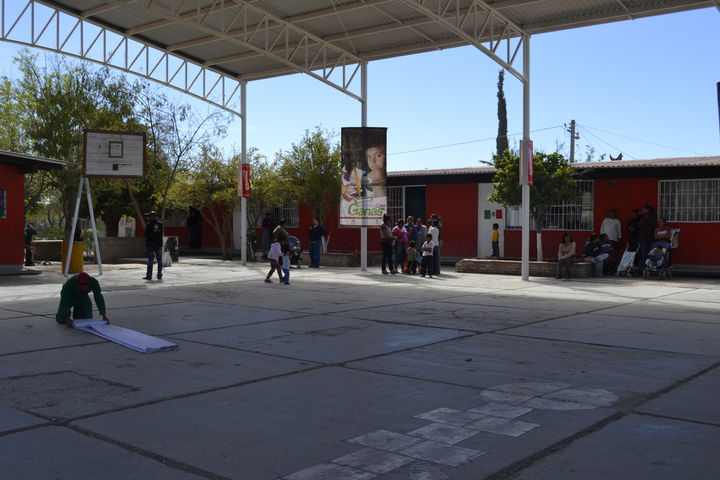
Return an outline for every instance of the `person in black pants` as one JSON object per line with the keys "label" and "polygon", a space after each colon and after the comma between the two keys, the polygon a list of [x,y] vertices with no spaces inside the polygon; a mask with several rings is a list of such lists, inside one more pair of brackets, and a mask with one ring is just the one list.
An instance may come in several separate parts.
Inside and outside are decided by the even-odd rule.
{"label": "person in black pants", "polygon": [[[383,274],[389,274],[387,273],[396,274],[397,272],[393,266],[393,244],[394,236],[390,227],[390,217],[386,213],[383,217],[383,223],[380,227],[380,241],[382,252],[382,261],[381,265]],[[388,268],[386,270],[386,264]]]}
{"label": "person in black pants", "polygon": [[157,280],[162,279],[163,253],[163,224],[157,221],[155,212],[151,211],[147,213],[148,221],[146,225],[144,234],[148,259],[146,276],[142,278],[145,280],[152,280],[153,265],[154,259],[157,259],[158,268],[157,271]]}

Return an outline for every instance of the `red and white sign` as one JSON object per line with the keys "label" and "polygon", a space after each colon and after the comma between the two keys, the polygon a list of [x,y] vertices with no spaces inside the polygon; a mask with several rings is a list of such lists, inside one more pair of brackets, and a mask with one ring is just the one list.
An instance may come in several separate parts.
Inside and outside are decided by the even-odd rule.
{"label": "red and white sign", "polygon": [[250,164],[240,164],[238,171],[238,197],[250,197]]}

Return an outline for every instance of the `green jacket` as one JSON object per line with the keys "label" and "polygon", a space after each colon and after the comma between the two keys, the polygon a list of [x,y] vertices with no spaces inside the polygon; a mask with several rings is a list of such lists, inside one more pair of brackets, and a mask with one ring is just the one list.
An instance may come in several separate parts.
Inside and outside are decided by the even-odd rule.
{"label": "green jacket", "polygon": [[60,323],[64,323],[66,318],[71,314],[72,307],[79,306],[86,302],[90,308],[89,297],[89,292],[92,291],[95,302],[101,316],[106,313],[106,307],[99,283],[95,278],[90,277],[89,288],[84,290],[77,289],[77,274],[66,281],[61,290],[61,295],[60,302],[56,316],[56,320]]}
{"label": "green jacket", "polygon": [[32,242],[33,236],[37,234],[36,230],[35,230],[29,225],[24,228],[24,245],[27,246],[31,246]]}

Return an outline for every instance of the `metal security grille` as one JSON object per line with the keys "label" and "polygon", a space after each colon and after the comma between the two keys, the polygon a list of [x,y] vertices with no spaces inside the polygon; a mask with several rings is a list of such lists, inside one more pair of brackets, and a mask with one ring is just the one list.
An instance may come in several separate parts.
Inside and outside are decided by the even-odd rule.
{"label": "metal security grille", "polygon": [[[591,231],[593,227],[593,211],[594,185],[592,180],[577,180],[576,185],[577,195],[575,200],[554,205],[547,209],[543,223],[543,230],[580,230]],[[519,205],[512,207],[506,207],[506,229],[521,229],[521,218]],[[530,223],[530,229],[536,229],[535,219],[531,216]]]}
{"label": "metal security grille", "polygon": [[682,180],[659,180],[658,198],[659,214],[669,222],[720,222],[720,179],[686,179]]}
{"label": "metal security grille", "polygon": [[393,225],[397,219],[405,219],[405,186],[399,186],[397,187],[387,187],[388,203],[387,212],[390,218]]}
{"label": "metal security grille", "polygon": [[[287,222],[285,226],[287,228],[298,228],[300,223],[299,203],[295,201],[287,201],[282,207],[263,207],[259,209],[259,211],[266,212],[270,212],[274,221],[277,222],[284,218]],[[259,215],[255,226],[259,228],[262,227],[262,221],[265,215]]]}

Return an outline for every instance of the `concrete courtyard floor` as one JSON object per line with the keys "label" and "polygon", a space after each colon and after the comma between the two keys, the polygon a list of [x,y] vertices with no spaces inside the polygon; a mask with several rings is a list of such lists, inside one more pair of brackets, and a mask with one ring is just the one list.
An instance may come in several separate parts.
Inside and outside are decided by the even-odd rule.
{"label": "concrete courtyard floor", "polygon": [[382,276],[376,267],[369,270],[330,268],[292,270],[291,285],[262,283],[268,265],[186,258],[166,270],[164,281],[142,281],[143,265],[108,266],[100,279],[112,323],[176,342],[178,350],[144,355],[81,331],[58,326],[54,320],[63,276],[50,270],[34,276],[0,277],[0,479],[48,479],[437,480],[446,479],[720,479],[720,283],[714,279],[647,280],[616,278],[564,281],[456,273],[446,267],[440,277]]}

